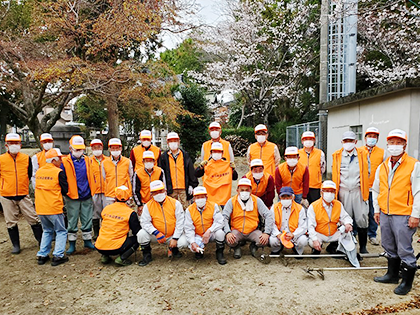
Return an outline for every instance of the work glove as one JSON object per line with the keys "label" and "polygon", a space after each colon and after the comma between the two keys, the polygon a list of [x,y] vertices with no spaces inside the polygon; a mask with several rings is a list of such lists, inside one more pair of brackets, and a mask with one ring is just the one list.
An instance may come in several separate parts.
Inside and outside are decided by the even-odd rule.
{"label": "work glove", "polygon": [[203,168],[208,164],[208,160],[203,160],[200,164],[201,167]]}
{"label": "work glove", "polygon": [[234,162],[230,162],[230,166],[233,170],[234,168],[235,170],[236,166]]}
{"label": "work glove", "polygon": [[193,188],[194,187],[190,186],[188,188],[188,194],[191,195],[193,194]]}
{"label": "work glove", "polygon": [[310,207],[309,206],[309,203],[307,199],[302,199],[301,204],[303,206],[306,208]]}
{"label": "work glove", "polygon": [[155,235],[157,239],[158,243],[162,244],[166,242],[166,238],[165,235],[157,230],[156,229],[153,233],[153,235]]}

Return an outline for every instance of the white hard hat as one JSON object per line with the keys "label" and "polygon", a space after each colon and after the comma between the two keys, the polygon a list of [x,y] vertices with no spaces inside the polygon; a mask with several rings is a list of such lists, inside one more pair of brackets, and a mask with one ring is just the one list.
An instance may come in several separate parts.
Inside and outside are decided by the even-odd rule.
{"label": "white hard hat", "polygon": [[211,151],[223,151],[223,145],[221,143],[217,142],[213,142],[211,146]]}
{"label": "white hard hat", "polygon": [[301,139],[308,138],[314,138],[315,140],[315,136],[314,132],[310,131],[306,131],[302,133]]}
{"label": "white hard hat", "polygon": [[252,185],[251,180],[250,180],[247,178],[241,178],[238,183],[238,187],[241,186],[247,186],[252,187]]}
{"label": "white hard hat", "polygon": [[111,138],[108,143],[109,148],[111,146],[122,146],[122,143],[120,139],[118,138]]}
{"label": "white hard hat", "polygon": [[266,132],[268,131],[267,127],[263,124],[260,124],[256,126],[254,130],[254,133],[257,133],[259,131],[266,131]]}
{"label": "white hard hat", "polygon": [[140,139],[144,139],[143,138],[147,139],[151,139],[152,137],[151,131],[147,130],[142,130],[140,134]]}
{"label": "white hard hat", "polygon": [[299,148],[292,146],[294,147],[287,147],[285,150],[284,156],[285,154],[285,156],[288,155],[297,155],[299,154],[298,149]]}
{"label": "white hard hat", "polygon": [[47,133],[42,133],[44,134],[41,134],[40,139],[41,143],[43,141],[49,140],[53,140],[53,138],[51,134]]}
{"label": "white hard hat", "polygon": [[150,191],[153,192],[158,191],[164,189],[165,189],[165,187],[162,181],[160,180],[155,180],[150,183]]}
{"label": "white hard hat", "polygon": [[262,166],[264,167],[263,161],[260,159],[253,159],[251,162],[251,168],[257,166]]}
{"label": "white hard hat", "polygon": [[146,151],[144,151],[143,154],[143,159],[147,159],[147,158],[155,160],[155,157],[153,152],[148,150]]}
{"label": "white hard hat", "polygon": [[193,192],[193,196],[202,195],[206,195],[207,193],[207,191],[205,187],[201,186],[196,186],[198,187],[194,188]]}
{"label": "white hard hat", "polygon": [[168,132],[167,139],[167,140],[171,140],[175,139],[178,140],[180,139],[178,134],[175,132],[170,132],[169,134]]}

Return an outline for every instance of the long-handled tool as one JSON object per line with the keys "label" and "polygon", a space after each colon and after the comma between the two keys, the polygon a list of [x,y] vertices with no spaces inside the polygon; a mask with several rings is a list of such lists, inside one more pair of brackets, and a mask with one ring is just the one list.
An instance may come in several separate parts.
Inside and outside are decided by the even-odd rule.
{"label": "long-handled tool", "polygon": [[[344,254],[321,254],[317,255],[307,254],[300,255],[294,254],[290,254],[270,255],[262,254],[259,259],[262,263],[266,264],[270,263],[272,257],[273,258],[343,258],[348,257]],[[369,253],[367,254],[361,254],[359,255],[363,258],[374,258],[385,257],[385,253],[381,253],[373,254]]]}
{"label": "long-handled tool", "polygon": [[325,278],[324,271],[351,271],[370,270],[387,269],[387,267],[383,266],[374,266],[372,267],[361,267],[357,268],[353,267],[334,267],[328,268],[330,267],[322,268],[309,268],[311,267],[306,268],[302,268],[302,270],[308,274],[313,277],[315,277],[315,275],[311,272],[317,272],[317,273],[321,278],[323,281]]}

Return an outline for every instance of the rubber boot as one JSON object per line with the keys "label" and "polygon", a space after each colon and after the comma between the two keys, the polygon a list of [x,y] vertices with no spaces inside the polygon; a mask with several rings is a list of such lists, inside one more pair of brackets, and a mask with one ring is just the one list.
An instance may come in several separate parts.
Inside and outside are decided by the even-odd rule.
{"label": "rubber boot", "polygon": [[336,242],[332,242],[326,247],[326,251],[330,254],[335,254],[337,253],[338,241],[334,241]]}
{"label": "rubber boot", "polygon": [[238,244],[235,248],[234,246],[234,252],[233,257],[236,259],[240,259],[242,255],[241,248],[242,247]]}
{"label": "rubber boot", "polygon": [[97,241],[95,240],[97,239],[99,235],[100,225],[100,220],[98,219],[94,219],[92,220],[93,232],[93,240]]}
{"label": "rubber boot", "polygon": [[101,263],[104,264],[109,264],[112,260],[110,256],[106,255],[102,255],[101,258]]}
{"label": "rubber boot", "polygon": [[[321,251],[319,251],[314,248],[312,248],[312,250],[311,254],[314,255],[320,255]],[[318,257],[311,257],[314,259],[318,259]]]}
{"label": "rubber boot", "polygon": [[197,260],[200,260],[204,258],[204,253],[195,252],[195,255],[194,255]]}
{"label": "rubber boot", "polygon": [[395,288],[394,293],[398,295],[405,295],[409,292],[410,292],[417,268],[417,267],[413,268],[408,266],[403,263],[402,266],[402,281],[399,286]]}
{"label": "rubber boot", "polygon": [[138,248],[130,247],[129,249],[115,259],[115,263],[116,263],[122,266],[127,266],[132,264],[132,261],[128,259],[135,251]]}
{"label": "rubber boot", "polygon": [[367,240],[368,238],[367,233],[368,229],[366,228],[363,229],[359,228],[358,231],[359,236],[358,237],[360,249],[359,251],[363,254],[368,253],[366,246],[367,244]]}
{"label": "rubber boot", "polygon": [[20,252],[20,243],[19,230],[17,225],[9,229],[8,227],[8,230],[9,236],[12,243],[13,248],[11,252],[13,254],[19,254]]}
{"label": "rubber boot", "polygon": [[399,281],[399,272],[400,268],[401,260],[400,258],[387,258],[388,262],[388,268],[387,272],[384,276],[378,277],[374,277],[374,281],[376,282],[385,283],[392,283],[397,284]]}
{"label": "rubber boot", "polygon": [[84,240],[84,247],[87,248],[91,249],[95,249],[95,248],[91,240]]}
{"label": "rubber boot", "polygon": [[251,242],[249,246],[249,249],[252,256],[255,257],[256,253],[258,249],[258,247],[257,247],[255,242]]}
{"label": "rubber boot", "polygon": [[76,249],[76,241],[69,241],[69,247],[66,252],[67,255],[70,255],[74,253]]}
{"label": "rubber boot", "polygon": [[182,252],[179,251],[178,247],[175,247],[171,249],[172,253],[172,257],[177,258],[181,258],[183,256]]}
{"label": "rubber boot", "polygon": [[31,226],[35,239],[38,241],[38,245],[42,244],[41,243],[42,237],[43,232],[42,225],[38,223],[39,224],[31,225]]}
{"label": "rubber boot", "polygon": [[141,266],[145,266],[149,264],[152,260],[151,248],[150,243],[140,247],[143,253],[143,257],[142,261],[140,261],[138,265]]}
{"label": "rubber boot", "polygon": [[224,242],[216,242],[216,256],[217,260],[220,265],[225,265],[227,262],[224,256],[224,250],[225,246]]}

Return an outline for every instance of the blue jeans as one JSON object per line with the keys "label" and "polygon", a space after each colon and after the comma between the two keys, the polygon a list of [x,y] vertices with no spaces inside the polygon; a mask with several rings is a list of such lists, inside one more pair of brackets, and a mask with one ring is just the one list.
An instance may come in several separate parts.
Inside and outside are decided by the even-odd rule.
{"label": "blue jeans", "polygon": [[374,210],[372,196],[372,192],[369,192],[369,218],[368,233],[368,237],[371,238],[376,238],[378,225],[375,221],[374,218]]}
{"label": "blue jeans", "polygon": [[42,242],[41,240],[40,250],[38,251],[37,256],[45,257],[48,256],[51,250],[51,245],[53,240],[54,232],[56,233],[55,245],[53,255],[55,257],[63,257],[66,245],[67,237],[67,231],[65,227],[64,218],[64,214],[57,214],[55,215],[39,215],[43,229]]}

